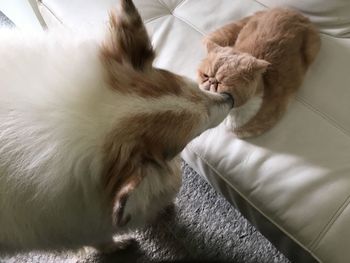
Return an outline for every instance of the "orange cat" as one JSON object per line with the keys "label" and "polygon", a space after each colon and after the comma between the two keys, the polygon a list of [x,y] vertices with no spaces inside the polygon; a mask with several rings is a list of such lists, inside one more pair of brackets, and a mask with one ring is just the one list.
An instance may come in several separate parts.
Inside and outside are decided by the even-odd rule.
{"label": "orange cat", "polygon": [[238,137],[243,138],[259,135],[273,127],[285,112],[289,102],[295,95],[302,82],[308,68],[315,58],[320,48],[320,38],[316,29],[306,17],[294,10],[275,8],[266,11],[262,11],[238,21],[227,25],[210,34],[205,40],[208,54],[201,64],[198,71],[201,88],[217,92],[228,92],[235,98],[235,107],[231,112],[226,122]]}

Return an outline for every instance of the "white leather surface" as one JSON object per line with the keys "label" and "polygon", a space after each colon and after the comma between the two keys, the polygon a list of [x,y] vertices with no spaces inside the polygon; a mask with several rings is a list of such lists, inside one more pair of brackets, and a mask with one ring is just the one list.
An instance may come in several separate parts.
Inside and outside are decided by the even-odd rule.
{"label": "white leather surface", "polygon": [[333,36],[344,37],[350,37],[350,0],[310,0],[306,1],[286,0],[256,0],[267,7],[282,6],[287,6],[295,8],[302,11],[310,17],[312,21],[318,25],[322,32],[324,32]]}
{"label": "white leather surface", "polygon": [[[322,32],[322,49],[315,63],[311,68],[297,99],[281,122],[271,131],[260,137],[244,141],[237,139],[222,126],[204,133],[190,144],[183,153],[183,157],[201,174],[212,174],[225,180],[225,182],[287,235],[312,254],[320,261],[333,263],[350,262],[350,207],[350,47],[350,39],[340,38],[348,35],[349,24],[348,17],[350,0],[312,0],[296,4],[317,22]],[[250,0],[135,0],[152,36],[152,41],[159,55],[156,65],[194,78],[198,63],[205,54],[200,41],[204,34],[228,22],[251,14],[267,5],[297,3],[293,1],[262,0],[258,2]],[[43,0],[44,8],[52,13],[67,27],[82,27],[101,32],[106,20],[107,9],[116,4],[117,0]]]}

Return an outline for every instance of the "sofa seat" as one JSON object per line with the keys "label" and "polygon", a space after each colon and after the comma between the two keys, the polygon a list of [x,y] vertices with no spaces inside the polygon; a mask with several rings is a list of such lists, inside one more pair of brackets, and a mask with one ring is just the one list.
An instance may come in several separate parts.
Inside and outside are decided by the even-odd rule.
{"label": "sofa seat", "polygon": [[[196,69],[200,61],[206,55],[201,43],[204,35],[229,22],[276,5],[285,5],[300,9],[320,28],[322,42],[322,47],[318,57],[310,69],[300,91],[284,117],[272,130],[259,137],[243,140],[237,139],[223,124],[204,133],[189,144],[182,154],[183,159],[203,176],[253,223],[283,252],[294,262],[316,262],[343,263],[350,262],[350,113],[350,45],[350,18],[350,2],[346,0],[317,0],[305,2],[281,0],[135,0],[151,36],[153,44],[159,56],[155,62],[158,67],[165,68],[192,78],[196,78]],[[62,26],[70,28],[87,29],[92,34],[101,34],[107,22],[107,10],[117,4],[118,0],[42,0],[39,4],[41,12],[49,27]]]}

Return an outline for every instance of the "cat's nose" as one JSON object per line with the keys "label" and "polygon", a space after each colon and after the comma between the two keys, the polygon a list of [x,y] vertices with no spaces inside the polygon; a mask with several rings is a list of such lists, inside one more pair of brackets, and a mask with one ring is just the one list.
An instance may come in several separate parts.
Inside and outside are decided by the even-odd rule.
{"label": "cat's nose", "polygon": [[214,85],[218,83],[218,81],[214,78],[209,78],[209,82],[210,84],[214,84]]}
{"label": "cat's nose", "polygon": [[217,92],[218,82],[215,78],[210,78],[209,81],[210,87],[210,91],[213,92]]}

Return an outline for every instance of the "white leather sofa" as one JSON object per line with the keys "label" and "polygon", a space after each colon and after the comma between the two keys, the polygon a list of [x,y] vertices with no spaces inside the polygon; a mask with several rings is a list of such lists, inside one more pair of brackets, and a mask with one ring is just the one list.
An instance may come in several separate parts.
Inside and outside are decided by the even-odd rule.
{"label": "white leather sofa", "polygon": [[[135,0],[146,24],[159,57],[156,61],[156,65],[195,78],[198,63],[205,55],[201,40],[205,34],[228,22],[251,14],[256,11],[278,5],[294,7],[304,12],[320,29],[322,40],[322,46],[319,56],[309,71],[302,88],[283,120],[269,132],[259,137],[247,140],[240,140],[221,126],[206,132],[192,142],[184,151],[182,155],[185,161],[201,174],[254,224],[283,252],[294,262],[310,262],[345,263],[350,262],[350,67],[350,0],[310,0],[306,1],[276,0]],[[64,26],[71,28],[86,29],[93,34],[101,34],[106,21],[108,9],[116,5],[119,0],[43,0],[38,3],[40,11],[48,27]]]}

